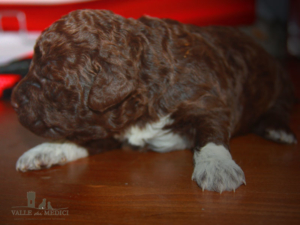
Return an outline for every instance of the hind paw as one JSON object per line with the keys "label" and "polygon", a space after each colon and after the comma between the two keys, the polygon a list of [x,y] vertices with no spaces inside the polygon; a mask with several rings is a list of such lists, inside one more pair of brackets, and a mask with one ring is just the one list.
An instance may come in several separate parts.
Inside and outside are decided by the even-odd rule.
{"label": "hind paw", "polygon": [[279,130],[270,129],[266,130],[267,134],[266,137],[271,140],[281,143],[288,144],[297,144],[297,140],[294,134],[292,133],[287,132],[283,130]]}

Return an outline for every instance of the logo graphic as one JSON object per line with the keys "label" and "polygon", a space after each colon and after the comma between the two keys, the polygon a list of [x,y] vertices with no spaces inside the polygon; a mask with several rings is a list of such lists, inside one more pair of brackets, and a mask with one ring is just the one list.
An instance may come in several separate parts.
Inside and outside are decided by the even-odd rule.
{"label": "logo graphic", "polygon": [[66,208],[53,208],[50,201],[47,202],[46,198],[44,198],[40,204],[36,207],[36,194],[34,191],[31,191],[27,192],[27,206],[17,206],[11,207],[15,209],[11,211],[14,216],[68,216],[69,212],[68,207]]}

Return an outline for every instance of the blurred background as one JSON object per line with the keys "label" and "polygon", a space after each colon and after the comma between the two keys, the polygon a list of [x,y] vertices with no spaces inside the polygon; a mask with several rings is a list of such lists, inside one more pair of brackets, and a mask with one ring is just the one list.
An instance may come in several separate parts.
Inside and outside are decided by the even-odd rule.
{"label": "blurred background", "polygon": [[271,54],[280,59],[300,59],[300,0],[183,0],[0,0],[0,101],[9,99],[13,87],[20,79],[26,75],[32,58],[34,44],[41,31],[46,28],[62,16],[76,9],[107,9],[126,17],[138,18],[144,15],[162,18],[169,18],[177,20],[181,22],[200,26],[217,25],[236,26],[251,36]]}

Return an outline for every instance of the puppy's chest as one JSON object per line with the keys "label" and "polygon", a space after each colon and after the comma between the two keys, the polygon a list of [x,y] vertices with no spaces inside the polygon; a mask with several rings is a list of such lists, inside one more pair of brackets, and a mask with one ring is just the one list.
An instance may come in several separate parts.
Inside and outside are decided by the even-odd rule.
{"label": "puppy's chest", "polygon": [[179,135],[174,133],[170,130],[163,128],[167,125],[171,125],[173,121],[168,116],[161,118],[158,122],[152,123],[148,123],[144,128],[140,128],[137,126],[133,126],[126,130],[124,134],[120,136],[114,137],[117,139],[123,141],[127,140],[131,145],[142,147],[146,145],[151,149],[158,152],[167,152],[169,151],[190,148],[190,144],[187,139]]}

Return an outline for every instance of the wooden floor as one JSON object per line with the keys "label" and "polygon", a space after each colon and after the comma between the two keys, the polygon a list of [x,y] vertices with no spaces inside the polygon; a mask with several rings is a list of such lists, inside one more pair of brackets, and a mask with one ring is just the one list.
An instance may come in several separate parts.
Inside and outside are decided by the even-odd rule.
{"label": "wooden floor", "polygon": [[[111,151],[47,170],[24,173],[15,171],[15,164],[19,156],[28,149],[44,141],[23,128],[19,124],[11,107],[6,102],[0,102],[0,224],[55,224],[80,224],[173,224],[239,224],[273,224],[300,224],[300,145],[287,146],[270,142],[251,134],[233,139],[231,143],[232,156],[245,172],[247,185],[237,189],[235,193],[229,192],[218,193],[206,191],[202,192],[191,178],[193,169],[191,152],[187,150],[162,154],[153,152],[140,152],[120,150]],[[22,213],[29,213],[28,208],[15,206],[27,206],[27,194],[30,190],[36,193],[35,205],[37,208],[44,198],[56,209],[61,208],[68,208],[55,211],[64,215],[33,215],[37,212],[45,213],[45,210],[32,210],[32,215],[15,215]],[[300,105],[297,104],[293,113],[291,127],[300,138]],[[289,69],[293,75],[298,96],[300,97],[299,88],[300,62],[289,63]]]}

